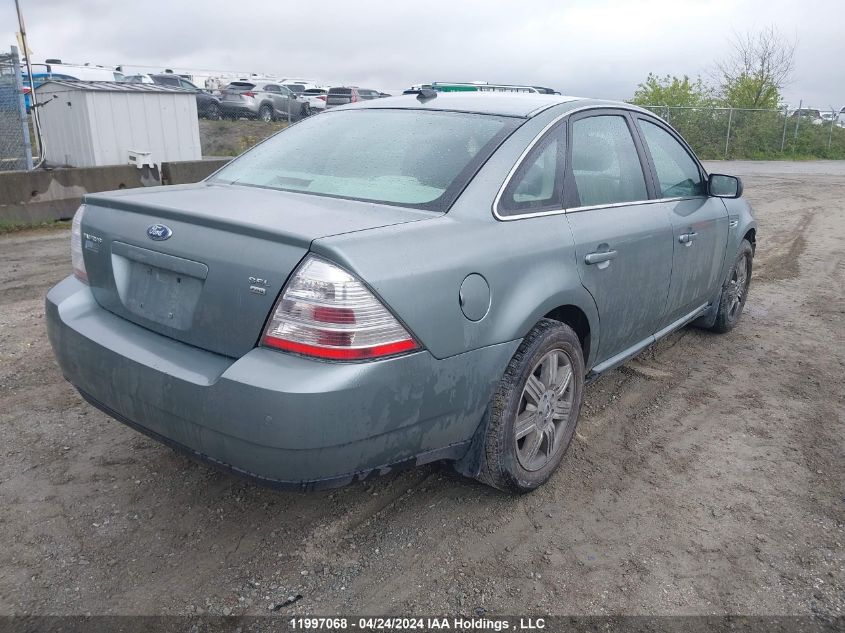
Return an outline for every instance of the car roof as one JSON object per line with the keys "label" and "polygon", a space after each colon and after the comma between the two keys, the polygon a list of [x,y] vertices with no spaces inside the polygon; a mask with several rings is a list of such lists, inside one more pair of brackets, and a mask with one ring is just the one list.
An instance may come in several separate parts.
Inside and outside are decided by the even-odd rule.
{"label": "car roof", "polygon": [[640,108],[627,103],[570,96],[527,93],[489,92],[450,92],[438,93],[436,97],[420,100],[416,94],[412,94],[354,103],[331,109],[335,111],[353,109],[413,109],[455,111],[525,118],[529,118],[555,106],[566,105],[565,110],[586,106],[608,106],[647,112]]}

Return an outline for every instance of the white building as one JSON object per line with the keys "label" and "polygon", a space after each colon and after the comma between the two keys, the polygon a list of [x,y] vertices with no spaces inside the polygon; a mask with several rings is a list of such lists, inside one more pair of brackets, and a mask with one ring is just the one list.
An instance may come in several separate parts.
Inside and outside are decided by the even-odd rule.
{"label": "white building", "polygon": [[60,80],[49,80],[36,89],[47,163],[52,166],[84,167],[132,163],[158,165],[164,161],[195,160],[202,158],[195,94],[160,85]]}

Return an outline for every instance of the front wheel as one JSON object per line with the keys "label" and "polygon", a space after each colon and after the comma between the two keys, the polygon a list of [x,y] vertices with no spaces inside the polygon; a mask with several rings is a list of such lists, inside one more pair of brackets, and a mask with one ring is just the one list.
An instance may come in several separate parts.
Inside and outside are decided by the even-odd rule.
{"label": "front wheel", "polygon": [[746,301],[751,279],[754,251],[749,241],[744,239],[740,245],[735,262],[728,276],[727,282],[723,287],[718,311],[715,322],[711,329],[719,333],[726,333],[735,327],[740,318]]}
{"label": "front wheel", "polygon": [[312,113],[311,111],[310,104],[306,103],[305,102],[302,106],[300,113],[300,119],[309,117]]}
{"label": "front wheel", "polygon": [[259,110],[258,118],[265,123],[269,123],[273,121],[273,111],[271,107],[267,105],[263,105]]}
{"label": "front wheel", "polygon": [[585,367],[579,338],[569,326],[545,318],[537,324],[525,338],[509,364],[492,399],[483,448],[482,465],[478,480],[507,492],[522,493],[532,491],[547,481],[559,465],[574,435],[583,396]]}

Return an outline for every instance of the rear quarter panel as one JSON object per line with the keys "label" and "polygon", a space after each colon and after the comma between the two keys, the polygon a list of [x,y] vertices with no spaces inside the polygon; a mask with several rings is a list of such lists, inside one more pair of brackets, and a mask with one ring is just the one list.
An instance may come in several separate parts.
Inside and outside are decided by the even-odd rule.
{"label": "rear quarter panel", "polygon": [[749,231],[753,230],[756,237],[757,223],[750,205],[744,197],[736,199],[723,199],[727,210],[730,224],[736,222],[736,226],[729,229],[722,280],[724,280],[734,263],[740,245],[744,237]]}
{"label": "rear quarter panel", "polygon": [[[580,283],[575,264],[575,255],[569,228],[563,215],[510,222],[457,220],[446,215],[432,220],[321,239],[312,244],[312,250],[348,268],[369,284],[428,350],[439,359],[486,346],[523,338],[539,319],[559,305],[576,305],[584,311],[596,333],[598,320],[594,303]],[[483,276],[490,287],[490,308],[480,321],[472,321],[464,316],[459,300],[460,285],[471,272]]]}

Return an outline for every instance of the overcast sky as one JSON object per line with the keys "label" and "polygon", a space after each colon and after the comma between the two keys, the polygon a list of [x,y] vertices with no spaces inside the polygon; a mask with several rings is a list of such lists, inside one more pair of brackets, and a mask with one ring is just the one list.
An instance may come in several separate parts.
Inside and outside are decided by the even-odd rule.
{"label": "overcast sky", "polygon": [[[133,2],[106,0],[21,0],[34,61],[57,57],[67,62],[182,69],[201,69],[256,72],[396,91],[415,83],[438,81],[482,81],[553,86],[565,94],[617,99],[628,99],[649,72],[708,76],[716,60],[728,54],[730,35],[775,24],[785,36],[798,39],[795,74],[784,95],[796,107],[799,99],[817,108],[845,105],[845,10],[842,1],[770,0],[728,1],[720,0],[621,2],[610,0],[579,1],[449,0],[402,1],[334,0],[263,2],[200,0],[148,0]],[[0,26],[9,45],[15,42],[16,22],[13,0],[0,0]]]}

